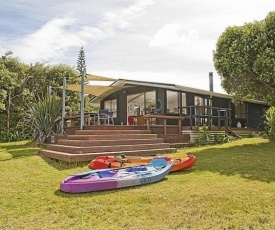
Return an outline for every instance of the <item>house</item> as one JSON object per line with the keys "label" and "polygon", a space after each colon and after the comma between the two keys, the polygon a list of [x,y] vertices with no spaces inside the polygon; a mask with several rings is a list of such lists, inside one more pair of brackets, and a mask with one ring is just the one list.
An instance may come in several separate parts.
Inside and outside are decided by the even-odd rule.
{"label": "house", "polygon": [[[82,130],[76,122],[73,125],[64,127],[65,134],[58,135],[54,144],[47,145],[47,149],[41,150],[40,155],[69,162],[87,161],[91,160],[100,155],[119,155],[123,154],[136,156],[156,154],[165,154],[175,152],[178,147],[190,146],[195,142],[200,134],[199,127],[203,125],[208,125],[210,135],[224,135],[230,132],[235,135],[247,135],[254,131],[259,130],[263,124],[263,116],[268,107],[266,103],[259,101],[251,100],[247,100],[234,104],[231,96],[210,91],[197,89],[173,84],[168,84],[121,79],[113,80],[110,86],[85,85],[84,91],[94,96],[92,103],[100,103],[101,110],[105,109],[112,114],[112,122],[109,124],[109,114],[103,123],[100,119],[100,113],[89,112],[82,114],[87,121]],[[64,120],[79,121],[80,115],[75,115],[64,117]],[[79,85],[67,85],[68,90],[80,91]],[[102,77],[90,75],[95,80],[102,80]]]}
{"label": "house", "polygon": [[[114,87],[126,87],[108,95],[104,97],[98,97],[93,101],[100,102],[101,108],[108,109],[113,112],[114,122],[118,125],[120,124],[129,125],[133,124],[140,125],[144,124],[143,115],[148,114],[157,114],[169,116],[185,116],[183,123],[184,127],[192,129],[197,126],[206,125],[210,127],[237,127],[258,128],[263,126],[263,117],[268,106],[265,102],[253,100],[247,100],[234,104],[231,96],[224,94],[172,84],[157,83],[153,82],[138,81],[122,79],[118,79],[111,85]],[[167,120],[167,125],[176,125],[178,120]],[[155,124],[161,124],[161,121],[155,120]]]}

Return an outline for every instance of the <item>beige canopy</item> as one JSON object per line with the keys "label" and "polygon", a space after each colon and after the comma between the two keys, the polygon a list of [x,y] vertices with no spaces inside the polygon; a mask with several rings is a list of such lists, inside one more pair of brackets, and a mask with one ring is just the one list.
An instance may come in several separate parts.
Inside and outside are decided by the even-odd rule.
{"label": "beige canopy", "polygon": [[[108,86],[90,85],[84,85],[84,93],[86,94],[90,94],[95,96],[99,96],[107,92],[112,91],[111,93],[115,92],[125,87],[121,86]],[[75,84],[67,84],[66,87],[67,90],[78,91],[76,92],[81,92],[81,85]]]}
{"label": "beige canopy", "polygon": [[[89,94],[94,96],[96,97],[92,100],[94,103],[98,103],[99,102],[106,97],[111,94],[125,88],[127,88],[130,86],[116,86],[108,85],[110,86],[96,85],[89,85],[85,84],[84,87],[84,94]],[[99,76],[90,74],[86,74],[86,78],[85,81],[117,81],[117,79],[106,77]],[[77,92],[81,92],[81,85],[79,84],[67,84],[66,86],[66,90],[76,91]]]}
{"label": "beige canopy", "polygon": [[[84,93],[86,94],[95,95],[93,96],[97,97],[92,100],[95,103],[97,103],[109,95],[122,89],[127,88],[129,87],[127,86],[108,86],[90,85],[84,85]],[[73,90],[71,91],[81,92],[81,85],[75,84],[68,84],[66,87],[67,90]]]}
{"label": "beige canopy", "polygon": [[116,81],[117,79],[106,77],[99,76],[90,74],[86,74],[86,80],[89,81]]}
{"label": "beige canopy", "polygon": [[[117,79],[106,77],[104,77],[96,75],[90,74],[86,74],[85,82],[86,81],[117,81]],[[79,78],[78,80],[80,81],[81,79]]]}

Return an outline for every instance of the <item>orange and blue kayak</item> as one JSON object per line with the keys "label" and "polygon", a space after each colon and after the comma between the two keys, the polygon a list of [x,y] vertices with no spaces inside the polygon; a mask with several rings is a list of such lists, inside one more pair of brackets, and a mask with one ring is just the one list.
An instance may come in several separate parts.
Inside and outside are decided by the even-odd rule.
{"label": "orange and blue kayak", "polygon": [[137,165],[145,164],[150,162],[154,159],[163,159],[168,162],[173,160],[173,166],[170,172],[185,170],[192,168],[195,163],[196,159],[197,158],[193,155],[186,155],[186,157],[180,158],[175,157],[159,156],[138,157],[132,156],[127,156],[121,155],[123,156],[100,156],[94,159],[89,163],[88,167],[91,169],[97,169],[118,168],[122,168],[129,167]]}

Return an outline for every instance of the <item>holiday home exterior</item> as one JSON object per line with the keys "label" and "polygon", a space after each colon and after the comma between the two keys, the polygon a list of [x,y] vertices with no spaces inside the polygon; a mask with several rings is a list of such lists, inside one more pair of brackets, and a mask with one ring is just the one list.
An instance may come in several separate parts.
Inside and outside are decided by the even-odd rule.
{"label": "holiday home exterior", "polygon": [[[113,112],[114,124],[119,125],[145,125],[144,116],[150,114],[175,117],[184,117],[182,125],[184,129],[195,129],[200,126],[205,125],[213,129],[217,128],[219,129],[223,128],[227,129],[234,128],[259,128],[263,127],[263,117],[268,105],[264,102],[253,100],[246,100],[233,104],[231,96],[215,92],[171,84],[129,80],[123,79],[118,79],[110,86],[123,88],[115,92],[110,93],[106,92],[102,95],[95,98],[93,102],[99,102],[102,109],[107,109]],[[179,120],[175,119],[167,119],[167,125],[177,125]],[[156,125],[161,125],[164,119],[157,119],[155,118],[150,121]]]}

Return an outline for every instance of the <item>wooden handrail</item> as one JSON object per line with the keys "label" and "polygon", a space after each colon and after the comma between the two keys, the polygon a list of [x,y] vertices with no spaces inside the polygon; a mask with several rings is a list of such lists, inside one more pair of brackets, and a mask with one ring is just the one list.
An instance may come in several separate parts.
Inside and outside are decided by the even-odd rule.
{"label": "wooden handrail", "polygon": [[147,115],[143,115],[143,117],[146,121],[147,130],[150,130],[150,119],[153,118],[161,119],[163,120],[164,134],[165,136],[167,132],[167,120],[170,119],[174,120],[178,120],[179,134],[181,134],[182,130],[182,121],[186,118],[183,116],[173,116],[159,115],[153,114],[149,114]]}

